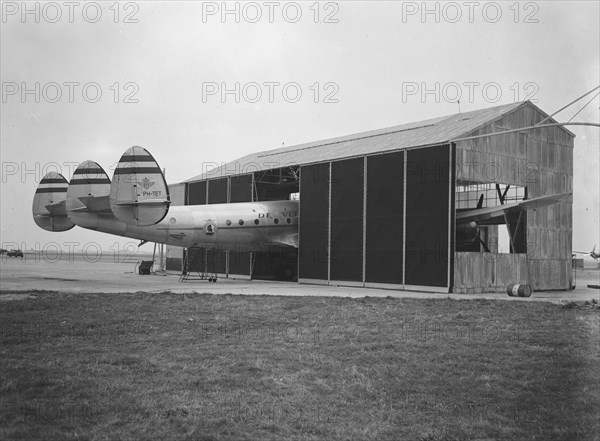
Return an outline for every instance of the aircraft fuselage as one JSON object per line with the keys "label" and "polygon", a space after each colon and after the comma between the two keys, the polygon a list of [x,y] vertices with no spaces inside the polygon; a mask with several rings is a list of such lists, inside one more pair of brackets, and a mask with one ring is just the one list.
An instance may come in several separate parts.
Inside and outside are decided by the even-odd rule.
{"label": "aircraft fuselage", "polygon": [[270,201],[268,202],[259,202],[182,206],[171,206],[165,218],[158,223],[150,226],[140,226],[130,225],[118,220],[112,213],[99,213],[87,211],[68,211],[68,217],[78,226],[88,229],[131,238],[184,247],[193,247],[235,249],[246,247],[269,245],[298,247],[298,201]]}

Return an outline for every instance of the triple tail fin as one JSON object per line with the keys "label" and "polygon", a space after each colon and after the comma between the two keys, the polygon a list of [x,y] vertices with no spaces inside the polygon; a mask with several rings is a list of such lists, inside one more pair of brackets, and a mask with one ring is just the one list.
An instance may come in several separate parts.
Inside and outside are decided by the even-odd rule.
{"label": "triple tail fin", "polygon": [[34,196],[32,210],[34,220],[37,225],[45,230],[59,232],[70,230],[76,225],[69,219],[66,207],[66,195],[69,182],[60,174],[56,172],[50,172],[43,177],[38,187]]}
{"label": "triple tail fin", "polygon": [[121,157],[114,174],[110,189],[110,207],[115,217],[129,225],[142,226],[154,225],[162,220],[168,212],[170,203],[168,188],[163,173],[152,155],[145,149],[137,145],[128,149]]}

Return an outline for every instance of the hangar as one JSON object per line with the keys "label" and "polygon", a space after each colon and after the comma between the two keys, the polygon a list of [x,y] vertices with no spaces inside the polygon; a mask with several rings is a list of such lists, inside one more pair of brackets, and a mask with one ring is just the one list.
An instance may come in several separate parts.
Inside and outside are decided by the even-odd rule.
{"label": "hangar", "polygon": [[[503,222],[489,225],[457,225],[456,217],[461,210],[499,206],[510,202],[572,191],[574,134],[561,125],[519,131],[514,129],[531,127],[549,116],[530,101],[525,101],[319,141],[253,153],[170,187],[172,205],[189,205],[279,200],[299,198],[299,245],[297,249],[268,249],[258,246],[233,251],[190,249],[167,247],[167,270],[193,270],[211,264],[210,271],[229,277],[296,279],[300,283],[309,283],[457,293],[504,291],[509,283],[527,283],[537,290],[571,289],[572,198],[506,218]],[[544,123],[557,123],[552,118]]]}

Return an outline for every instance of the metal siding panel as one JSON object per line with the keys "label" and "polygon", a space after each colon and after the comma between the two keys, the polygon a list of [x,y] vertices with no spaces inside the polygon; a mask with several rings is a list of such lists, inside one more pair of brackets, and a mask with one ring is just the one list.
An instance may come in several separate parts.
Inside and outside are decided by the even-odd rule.
{"label": "metal siding panel", "polygon": [[328,246],[329,176],[329,163],[301,167],[300,178],[300,204],[299,231],[299,279],[312,279],[328,280],[328,255],[327,250]]}
{"label": "metal siding panel", "polygon": [[363,267],[362,263],[363,245],[363,199],[364,191],[363,184],[364,158],[332,162],[331,197],[331,269],[330,280],[362,282]]}
{"label": "metal siding panel", "polygon": [[218,179],[208,180],[208,204],[212,204],[227,203],[228,186],[228,182],[227,178],[222,178]]}
{"label": "metal siding panel", "polygon": [[188,200],[187,201],[187,205],[201,205],[206,204],[206,193],[207,183],[208,182],[204,181],[203,181],[186,184],[188,188],[187,193]]}
{"label": "metal siding panel", "polygon": [[448,278],[447,246],[449,246],[448,213],[450,209],[448,197],[448,188],[451,184],[448,174],[449,170],[449,160],[448,145],[409,150],[407,155],[406,214],[406,254],[405,258],[406,278],[406,285],[418,285],[448,287]]}
{"label": "metal siding panel", "polygon": [[367,188],[366,229],[366,282],[373,283],[403,284],[403,266],[404,196],[404,152],[395,152],[386,154],[367,157]]}
{"label": "metal siding panel", "polygon": [[230,203],[247,202],[252,202],[252,174],[246,175],[230,176]]}

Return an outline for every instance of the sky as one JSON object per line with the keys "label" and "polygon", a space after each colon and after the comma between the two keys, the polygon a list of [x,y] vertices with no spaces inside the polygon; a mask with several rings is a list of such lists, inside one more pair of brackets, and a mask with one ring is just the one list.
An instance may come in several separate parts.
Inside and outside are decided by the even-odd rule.
{"label": "sky", "polygon": [[[130,247],[132,240],[77,228],[59,234],[38,229],[32,218],[31,205],[38,182],[47,171],[59,171],[69,180],[77,164],[94,159],[111,175],[122,152],[135,144],[147,148],[165,170],[168,183],[177,183],[252,152],[281,147],[529,99],[547,113],[552,113],[600,84],[600,14],[598,2],[294,2],[75,2],[2,2],[0,71],[2,87],[1,120],[1,246],[17,243],[22,249],[81,248],[91,242],[105,249]],[[573,249],[585,251],[600,243],[599,202],[599,129],[594,127],[568,126],[575,135],[573,194]],[[566,122],[590,101],[572,121],[600,122],[600,99],[592,94],[555,116],[559,122]]]}

